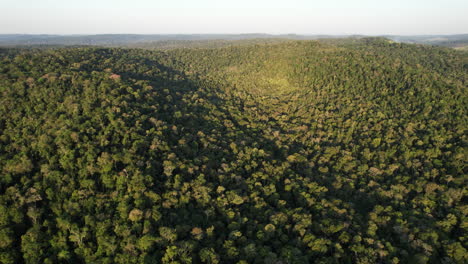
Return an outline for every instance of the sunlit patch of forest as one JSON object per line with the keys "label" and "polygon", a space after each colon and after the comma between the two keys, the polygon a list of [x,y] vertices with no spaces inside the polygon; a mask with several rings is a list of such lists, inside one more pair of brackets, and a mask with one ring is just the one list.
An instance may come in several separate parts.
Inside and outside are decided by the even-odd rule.
{"label": "sunlit patch of forest", "polygon": [[395,43],[382,38],[365,38],[357,40],[286,41],[158,50],[87,47],[44,49],[0,49],[0,263],[352,263],[464,263],[468,261],[467,242],[467,101],[468,53],[447,48]]}

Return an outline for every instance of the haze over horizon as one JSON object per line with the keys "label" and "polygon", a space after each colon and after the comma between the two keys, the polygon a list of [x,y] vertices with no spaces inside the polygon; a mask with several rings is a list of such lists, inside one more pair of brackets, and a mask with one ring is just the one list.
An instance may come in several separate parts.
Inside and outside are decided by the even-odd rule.
{"label": "haze over horizon", "polygon": [[313,35],[317,34],[336,35],[445,35],[466,33],[468,26],[468,2],[460,0],[450,0],[444,1],[432,0],[428,1],[416,0],[409,2],[401,0],[381,3],[376,1],[366,0],[357,1],[331,0],[327,2],[299,0],[283,1],[269,0],[250,1],[244,0],[232,2],[208,0],[194,1],[183,0],[165,1],[135,0],[131,2],[120,0],[102,0],[98,2],[89,0],[78,1],[50,0],[39,1],[25,0],[3,0],[0,6],[0,34],[57,34],[61,35],[80,34],[216,34],[238,34],[253,33]]}

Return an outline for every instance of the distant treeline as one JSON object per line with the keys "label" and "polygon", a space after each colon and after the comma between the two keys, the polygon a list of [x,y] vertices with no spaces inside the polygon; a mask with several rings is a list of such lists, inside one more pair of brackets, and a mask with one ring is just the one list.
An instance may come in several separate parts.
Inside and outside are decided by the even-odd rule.
{"label": "distant treeline", "polygon": [[[155,35],[121,34],[85,35],[31,35],[12,34],[8,35],[0,35],[0,46],[81,46],[86,45],[96,46],[160,48],[165,49],[169,48],[190,47],[211,47],[222,44],[226,45],[230,42],[238,43],[239,40],[258,41],[260,40],[273,42],[280,39],[287,40],[309,40],[326,39],[349,38],[365,38],[369,36],[361,35],[305,35],[287,34],[281,35],[259,34],[177,34]],[[394,35],[382,36],[389,39],[400,42],[458,47],[468,45],[468,34],[461,34],[459,35],[439,35],[417,36],[400,36]]]}

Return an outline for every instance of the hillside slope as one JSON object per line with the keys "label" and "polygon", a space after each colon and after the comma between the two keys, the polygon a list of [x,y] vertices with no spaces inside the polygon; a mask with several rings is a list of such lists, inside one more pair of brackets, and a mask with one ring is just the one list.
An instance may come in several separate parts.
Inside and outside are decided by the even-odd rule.
{"label": "hillside slope", "polygon": [[414,263],[462,263],[467,261],[466,222],[466,151],[468,54],[448,49],[391,43],[384,39],[363,39],[339,42],[289,41],[272,44],[234,46],[214,49],[177,49],[166,51],[153,51],[134,49],[74,48],[51,50],[1,50],[0,75],[0,263]]}

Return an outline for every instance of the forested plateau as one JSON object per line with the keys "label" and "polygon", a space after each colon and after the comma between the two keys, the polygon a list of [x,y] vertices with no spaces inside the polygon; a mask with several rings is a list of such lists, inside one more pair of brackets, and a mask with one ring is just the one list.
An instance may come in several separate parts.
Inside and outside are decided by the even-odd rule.
{"label": "forested plateau", "polygon": [[192,48],[156,49],[81,47],[42,49],[0,48],[0,263],[180,263],[295,263],[468,263],[467,155],[468,53],[447,48],[395,43],[383,38],[363,38],[352,40],[308,41],[280,41]]}

